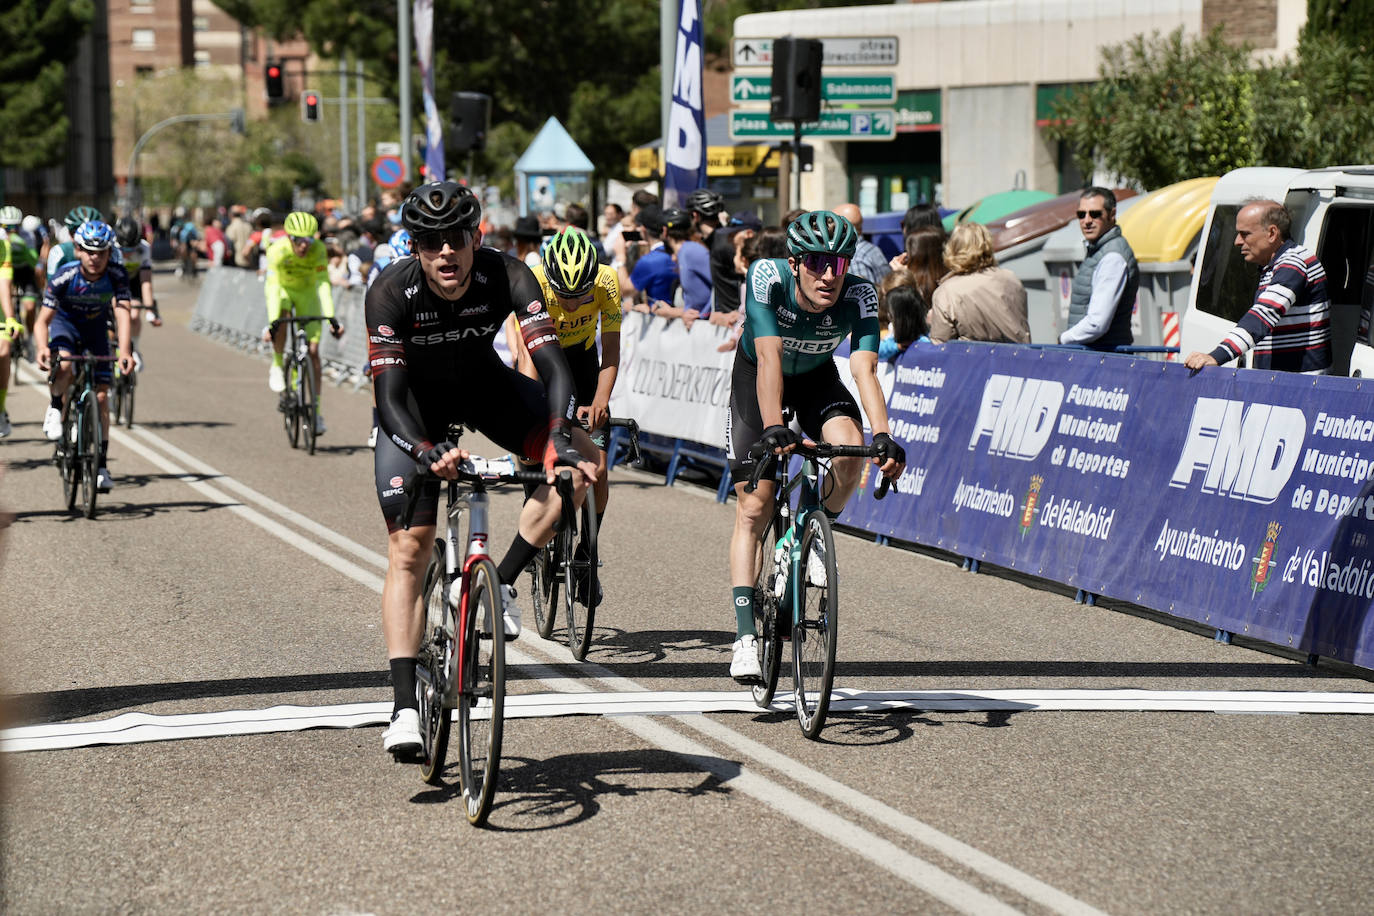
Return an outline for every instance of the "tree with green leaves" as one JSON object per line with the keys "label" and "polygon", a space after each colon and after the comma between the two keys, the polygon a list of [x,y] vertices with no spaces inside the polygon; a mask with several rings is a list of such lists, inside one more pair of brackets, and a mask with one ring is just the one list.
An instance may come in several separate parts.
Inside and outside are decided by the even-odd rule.
{"label": "tree with green leaves", "polygon": [[1255,62],[1248,46],[1227,44],[1219,30],[1199,39],[1185,39],[1180,29],[1165,37],[1137,36],[1124,44],[1104,49],[1099,82],[1075,88],[1056,101],[1046,137],[1067,142],[1084,174],[1102,169],[1145,188],[1156,188],[1189,178],[1222,174],[1237,167],[1258,165],[1306,168],[1374,161],[1374,60],[1332,35],[1304,34],[1295,56],[1266,65]]}
{"label": "tree with green leaves", "polygon": [[1374,0],[1307,0],[1307,20],[1303,32],[1304,38],[1324,36],[1338,39],[1364,54],[1374,53]]}
{"label": "tree with green leaves", "polygon": [[0,164],[29,169],[57,164],[64,155],[69,123],[66,112],[67,66],[78,50],[78,41],[92,22],[95,10],[92,0],[7,0],[6,10],[0,20]]}

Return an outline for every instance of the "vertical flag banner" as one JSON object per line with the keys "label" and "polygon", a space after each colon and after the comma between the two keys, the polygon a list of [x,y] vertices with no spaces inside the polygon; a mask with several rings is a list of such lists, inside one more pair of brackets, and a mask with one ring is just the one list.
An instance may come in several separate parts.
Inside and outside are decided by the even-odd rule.
{"label": "vertical flag banner", "polygon": [[428,181],[444,181],[445,175],[442,122],[435,102],[433,68],[433,0],[414,0],[413,9],[414,40],[421,73],[426,124],[426,176]]}
{"label": "vertical flag banner", "polygon": [[678,26],[672,100],[669,123],[669,134],[666,138],[666,171],[664,187],[664,205],[670,207],[680,206],[690,192],[706,185],[706,157],[705,124],[702,98],[703,62],[703,33],[700,15],[700,0],[682,0]]}

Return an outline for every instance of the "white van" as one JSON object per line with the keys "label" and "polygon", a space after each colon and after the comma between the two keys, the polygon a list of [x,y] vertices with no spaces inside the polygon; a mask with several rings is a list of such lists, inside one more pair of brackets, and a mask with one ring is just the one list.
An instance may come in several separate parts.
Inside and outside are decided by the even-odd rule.
{"label": "white van", "polygon": [[1327,273],[1333,343],[1333,375],[1374,376],[1374,334],[1359,335],[1362,311],[1367,318],[1374,295],[1374,165],[1309,170],[1278,168],[1242,168],[1223,175],[1213,191],[1182,328],[1181,353],[1212,350],[1250,307],[1256,292],[1260,267],[1245,263],[1235,243],[1235,217],[1246,199],[1265,198],[1284,202],[1292,215],[1292,238],[1317,254]]}

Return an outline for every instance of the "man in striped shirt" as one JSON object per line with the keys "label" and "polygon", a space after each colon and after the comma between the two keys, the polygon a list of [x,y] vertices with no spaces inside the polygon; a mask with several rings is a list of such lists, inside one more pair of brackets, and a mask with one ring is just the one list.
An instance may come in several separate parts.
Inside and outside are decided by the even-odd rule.
{"label": "man in striped shirt", "polygon": [[1267,200],[1248,201],[1236,216],[1236,242],[1247,262],[1264,266],[1252,307],[1211,353],[1191,352],[1183,363],[1190,369],[1221,365],[1254,350],[1253,368],[1326,375],[1332,363],[1329,317],[1329,300],[1324,269],[1315,254],[1290,239],[1291,217],[1282,204]]}

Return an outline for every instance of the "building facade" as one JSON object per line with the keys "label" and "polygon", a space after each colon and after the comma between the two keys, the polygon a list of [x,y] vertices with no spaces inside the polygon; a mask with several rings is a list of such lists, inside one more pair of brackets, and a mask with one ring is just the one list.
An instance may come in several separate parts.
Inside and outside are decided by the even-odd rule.
{"label": "building facade", "polygon": [[[1292,53],[1306,17],[1305,0],[950,0],[931,2],[750,14],[735,20],[735,41],[789,36],[822,38],[896,37],[898,62],[885,70],[827,67],[823,74],[893,73],[897,88],[895,140],[848,142],[807,139],[816,149],[814,170],[803,175],[800,206],[811,208],[853,199],[867,212],[898,210],[927,199],[955,206],[971,203],[989,194],[1021,186],[1059,193],[1082,184],[1065,151],[1041,135],[1054,99],[1068,86],[1097,79],[1102,47],[1121,43],[1136,35],[1179,29],[1194,37],[1219,26],[1229,40],[1249,42],[1262,56]],[[735,73],[768,73],[767,68],[737,67]]]}

